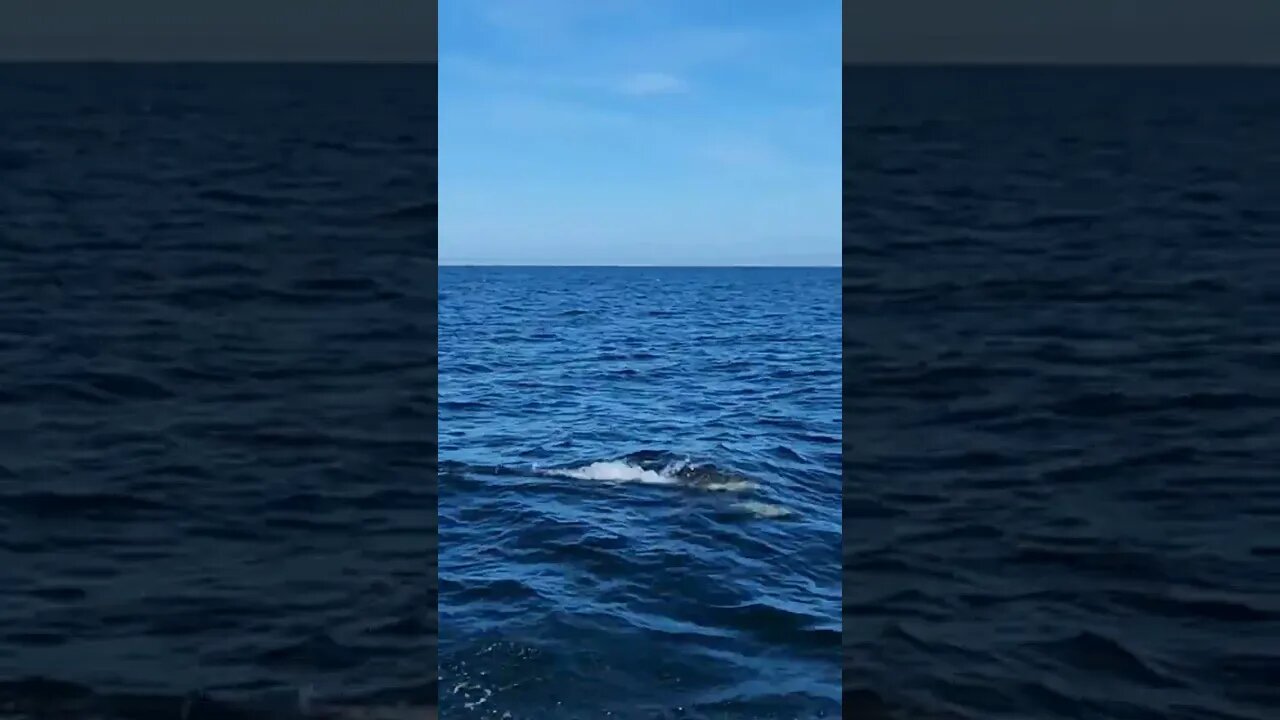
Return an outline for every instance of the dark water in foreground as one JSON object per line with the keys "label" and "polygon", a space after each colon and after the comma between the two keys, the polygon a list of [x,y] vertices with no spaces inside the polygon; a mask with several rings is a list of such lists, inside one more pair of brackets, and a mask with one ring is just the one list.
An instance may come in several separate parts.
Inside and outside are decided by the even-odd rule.
{"label": "dark water in foreground", "polygon": [[[434,358],[435,78],[434,67],[0,66],[0,641],[0,708],[38,705],[42,698],[86,694],[85,713],[132,707],[135,715],[175,718],[181,694],[194,689],[249,709],[290,702],[296,687],[314,683],[319,697],[371,703],[434,702],[435,630]],[[76,687],[22,680],[30,675]]]}
{"label": "dark water in foreground", "polygon": [[847,464],[845,479],[845,710],[851,716],[921,718],[1259,719],[1280,717],[1280,485],[1275,460],[1280,441],[1280,110],[1280,72],[1241,70],[846,70],[844,300]]}
{"label": "dark water in foreground", "polygon": [[839,274],[837,269],[440,269],[440,511],[441,715],[452,718],[811,718],[839,716],[839,475],[840,459]]}

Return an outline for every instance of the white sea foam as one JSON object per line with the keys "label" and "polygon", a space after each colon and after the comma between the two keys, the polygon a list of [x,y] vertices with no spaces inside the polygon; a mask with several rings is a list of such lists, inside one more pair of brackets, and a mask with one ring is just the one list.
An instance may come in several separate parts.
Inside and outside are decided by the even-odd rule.
{"label": "white sea foam", "polygon": [[730,492],[738,492],[747,491],[755,488],[755,484],[750,481],[741,479],[733,479],[720,482],[713,482],[701,484],[698,486],[705,490],[711,491]]}
{"label": "white sea foam", "polygon": [[637,482],[651,484],[671,485],[679,483],[679,479],[671,475],[668,468],[658,471],[648,469],[619,460],[595,462],[579,468],[548,470],[547,474],[576,479],[609,482]]}
{"label": "white sea foam", "polygon": [[773,504],[754,501],[748,501],[739,503],[734,506],[759,518],[777,518],[789,516],[793,513],[786,508]]}
{"label": "white sea foam", "polygon": [[543,471],[547,474],[582,480],[622,483],[631,482],[659,485],[684,485],[707,491],[726,492],[736,492],[749,491],[757,486],[751,481],[737,476],[715,474],[704,476],[688,473],[692,463],[687,459],[672,462],[658,470],[648,468],[622,460],[600,461],[582,467]]}

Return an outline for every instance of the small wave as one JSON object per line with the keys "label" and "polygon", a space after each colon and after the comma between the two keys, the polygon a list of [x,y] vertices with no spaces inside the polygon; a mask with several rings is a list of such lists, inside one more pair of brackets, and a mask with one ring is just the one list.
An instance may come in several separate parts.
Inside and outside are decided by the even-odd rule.
{"label": "small wave", "polygon": [[155,501],[124,493],[84,492],[77,493],[48,491],[35,491],[22,493],[0,494],[0,508],[15,509],[25,514],[40,517],[62,517],[85,516],[102,518],[128,516],[137,513],[151,512],[167,509],[165,505]]}
{"label": "small wave", "polygon": [[401,206],[384,212],[379,216],[379,220],[394,221],[408,221],[419,222],[433,220],[437,217],[437,204],[435,200]]}
{"label": "small wave", "polygon": [[1059,663],[1071,664],[1088,671],[1106,671],[1111,677],[1124,678],[1134,683],[1156,689],[1177,688],[1182,686],[1176,679],[1167,676],[1154,666],[1151,661],[1140,656],[1137,651],[1125,645],[1117,639],[1093,632],[1083,631],[1068,638],[1036,644],[1036,648]]}
{"label": "small wave", "polygon": [[757,483],[739,474],[721,469],[710,463],[695,463],[687,458],[677,459],[638,453],[615,460],[597,461],[583,466],[543,470],[543,474],[582,480],[621,483],[633,482],[658,485],[682,485],[715,492],[742,492],[755,489]]}
{"label": "small wave", "polygon": [[258,208],[268,208],[280,204],[280,199],[272,197],[266,194],[218,188],[201,191],[201,196],[208,201],[225,205]]}

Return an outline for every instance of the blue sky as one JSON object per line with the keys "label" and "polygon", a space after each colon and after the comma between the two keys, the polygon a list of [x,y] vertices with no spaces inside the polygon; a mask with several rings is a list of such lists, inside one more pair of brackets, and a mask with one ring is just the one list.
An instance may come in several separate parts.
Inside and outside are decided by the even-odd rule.
{"label": "blue sky", "polygon": [[439,243],[441,264],[756,265],[839,265],[840,257],[841,167],[841,6],[838,0],[451,0],[439,4]]}

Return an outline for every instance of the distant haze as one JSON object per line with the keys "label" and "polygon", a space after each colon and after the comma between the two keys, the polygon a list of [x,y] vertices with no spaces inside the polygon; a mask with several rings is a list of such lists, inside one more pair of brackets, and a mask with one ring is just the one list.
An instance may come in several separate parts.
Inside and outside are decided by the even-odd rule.
{"label": "distant haze", "polygon": [[436,0],[0,0],[0,60],[143,61],[435,62],[437,52]]}
{"label": "distant haze", "polygon": [[850,63],[950,63],[1177,64],[1280,64],[1280,0],[895,0],[891,2],[847,2],[844,14],[844,60]]}

